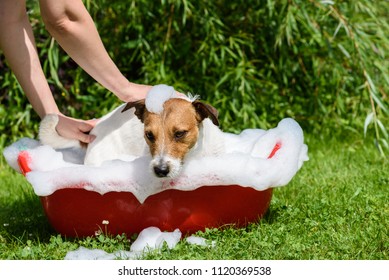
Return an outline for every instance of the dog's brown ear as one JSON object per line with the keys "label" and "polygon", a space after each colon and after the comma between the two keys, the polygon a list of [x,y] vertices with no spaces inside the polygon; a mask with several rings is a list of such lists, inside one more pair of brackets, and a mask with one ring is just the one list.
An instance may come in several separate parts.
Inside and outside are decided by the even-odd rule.
{"label": "dog's brown ear", "polygon": [[206,118],[209,117],[213,123],[214,124],[217,126],[219,126],[218,115],[218,111],[212,106],[199,101],[194,101],[192,104],[197,112],[201,119],[201,121]]}
{"label": "dog's brown ear", "polygon": [[143,100],[140,100],[132,102],[128,102],[122,111],[123,112],[124,112],[134,107],[135,107],[135,114],[143,123],[144,118],[145,108],[145,99],[141,99]]}

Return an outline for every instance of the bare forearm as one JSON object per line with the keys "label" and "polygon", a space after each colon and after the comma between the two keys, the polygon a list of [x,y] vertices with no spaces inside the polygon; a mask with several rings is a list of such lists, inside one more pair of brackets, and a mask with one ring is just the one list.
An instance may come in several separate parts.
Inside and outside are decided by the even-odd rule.
{"label": "bare forearm", "polygon": [[3,51],[9,64],[35,111],[42,117],[50,113],[59,113],[58,108],[54,100],[41,67],[38,55],[35,46],[33,35],[30,24],[27,17],[24,1],[4,0],[0,2],[0,47]]}
{"label": "bare forearm", "polygon": [[43,72],[35,45],[32,29],[27,16],[25,2],[24,0],[0,0],[0,47],[3,51],[14,73],[33,107],[38,114],[42,118],[49,114],[58,114],[59,118],[58,124],[56,128],[59,134],[65,137],[79,140],[86,143],[90,143],[94,137],[85,133],[89,131],[93,128],[95,121],[88,122],[67,117],[61,114],[58,109]]}
{"label": "bare forearm", "polygon": [[107,53],[98,33],[93,21],[83,4],[80,0],[59,0],[55,1],[49,0],[41,0],[40,2],[42,15],[48,30],[61,46],[77,63],[96,80],[124,101],[129,101],[132,99],[137,99],[144,98],[149,88],[149,87],[130,83],[121,73]]}

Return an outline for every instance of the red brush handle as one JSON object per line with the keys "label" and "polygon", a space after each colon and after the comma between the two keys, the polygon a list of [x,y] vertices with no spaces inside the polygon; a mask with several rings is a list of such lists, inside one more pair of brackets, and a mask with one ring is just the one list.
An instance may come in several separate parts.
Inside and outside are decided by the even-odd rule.
{"label": "red brush handle", "polygon": [[279,142],[277,142],[274,147],[272,151],[268,157],[268,159],[272,158],[281,147],[281,143]]}
{"label": "red brush handle", "polygon": [[23,175],[25,175],[32,170],[30,168],[29,165],[30,161],[31,163],[31,158],[28,152],[26,151],[21,151],[18,156],[18,157],[17,161],[20,169]]}

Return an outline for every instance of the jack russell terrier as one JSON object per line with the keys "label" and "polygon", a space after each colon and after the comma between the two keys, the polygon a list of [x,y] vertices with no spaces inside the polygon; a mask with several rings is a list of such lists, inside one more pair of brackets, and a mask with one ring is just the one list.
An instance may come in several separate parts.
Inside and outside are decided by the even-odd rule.
{"label": "jack russell terrier", "polygon": [[[91,165],[100,165],[105,161],[117,159],[128,160],[141,156],[151,155],[150,169],[155,176],[162,178],[174,178],[179,175],[185,160],[194,157],[214,156],[225,152],[225,146],[223,133],[218,127],[217,110],[211,106],[192,98],[177,95],[173,87],[158,85],[152,88],[145,99],[121,105],[113,111],[100,119],[90,133],[96,136],[95,140],[87,145],[84,164]],[[74,148],[82,148],[79,141],[67,139],[59,135],[55,128],[58,122],[58,115],[48,115],[41,122],[39,133],[39,137],[42,144],[51,146],[55,149]]]}

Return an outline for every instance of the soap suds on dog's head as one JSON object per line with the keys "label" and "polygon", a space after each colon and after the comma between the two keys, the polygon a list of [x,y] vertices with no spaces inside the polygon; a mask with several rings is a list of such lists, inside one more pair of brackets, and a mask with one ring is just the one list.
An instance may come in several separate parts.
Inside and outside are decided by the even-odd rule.
{"label": "soap suds on dog's head", "polygon": [[148,111],[154,113],[158,114],[162,112],[163,110],[163,104],[168,100],[172,98],[176,98],[179,96],[178,95],[173,87],[165,85],[159,85],[152,87],[152,88],[148,93],[145,102],[146,107]]}
{"label": "soap suds on dog's head", "polygon": [[159,114],[163,111],[163,106],[166,101],[172,98],[180,98],[190,101],[188,102],[192,102],[198,99],[199,97],[198,95],[194,95],[188,94],[188,96],[178,94],[174,88],[173,87],[161,84],[162,85],[157,85],[152,87],[150,91],[147,94],[145,101],[146,108],[149,112]]}

